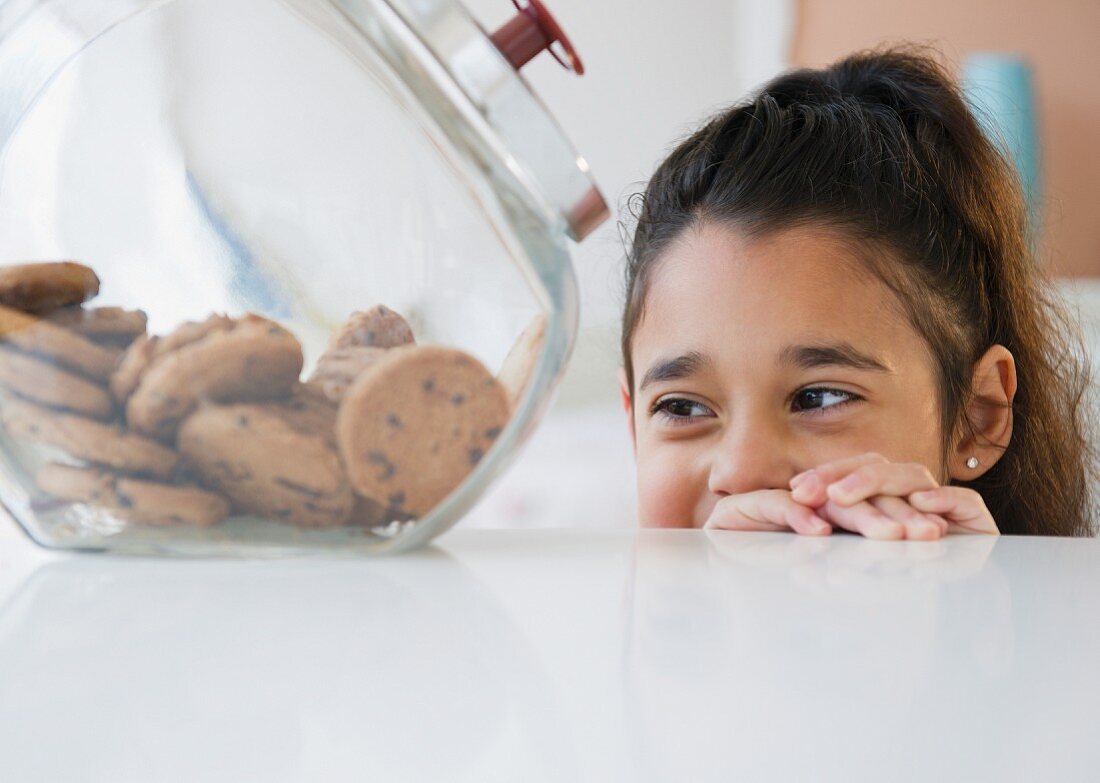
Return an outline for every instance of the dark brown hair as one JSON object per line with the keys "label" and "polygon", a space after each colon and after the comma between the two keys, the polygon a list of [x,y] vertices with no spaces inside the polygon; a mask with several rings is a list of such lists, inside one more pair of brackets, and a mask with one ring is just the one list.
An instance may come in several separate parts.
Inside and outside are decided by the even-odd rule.
{"label": "dark brown hair", "polygon": [[1016,359],[1018,378],[1012,439],[1001,459],[977,480],[959,483],[979,491],[1002,532],[1010,534],[1090,535],[1092,454],[1082,418],[1088,370],[1074,324],[1065,315],[1037,264],[1019,178],[1003,153],[986,138],[953,81],[932,55],[913,47],[857,53],[821,70],[800,69],[776,77],[749,101],[719,114],[679,145],[658,168],[635,206],[636,224],[627,263],[621,350],[631,394],[635,385],[630,340],[642,316],[648,282],[664,250],[687,229],[707,220],[734,226],[751,237],[807,224],[837,231],[858,247],[878,250],[865,254],[870,267],[898,296],[915,328],[929,345],[938,371],[944,450],[969,425],[963,412],[969,399],[974,363],[994,344],[1004,345]]}

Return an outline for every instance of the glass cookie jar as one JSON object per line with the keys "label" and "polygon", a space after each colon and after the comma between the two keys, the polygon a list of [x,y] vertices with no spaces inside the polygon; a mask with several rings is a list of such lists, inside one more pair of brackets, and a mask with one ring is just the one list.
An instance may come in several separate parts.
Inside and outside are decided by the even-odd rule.
{"label": "glass cookie jar", "polygon": [[0,501],[35,541],[53,548],[192,555],[258,555],[318,551],[389,553],[420,546],[454,525],[507,466],[547,408],[575,341],[579,302],[568,250],[607,217],[607,209],[580,158],[518,73],[519,66],[545,49],[573,71],[584,71],[566,37],[540,2],[519,6],[513,20],[490,36],[453,0],[5,0],[0,9]]}

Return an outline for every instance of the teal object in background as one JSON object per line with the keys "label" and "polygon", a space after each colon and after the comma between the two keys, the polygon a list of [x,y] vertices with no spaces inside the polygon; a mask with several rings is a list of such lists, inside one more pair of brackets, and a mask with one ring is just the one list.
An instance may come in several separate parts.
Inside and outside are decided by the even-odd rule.
{"label": "teal object in background", "polygon": [[1022,182],[1033,230],[1038,228],[1040,187],[1039,178],[1040,164],[1034,90],[1031,68],[1021,56],[1008,53],[983,53],[968,54],[963,64],[962,85],[965,97],[987,135],[1006,152],[1015,163]]}

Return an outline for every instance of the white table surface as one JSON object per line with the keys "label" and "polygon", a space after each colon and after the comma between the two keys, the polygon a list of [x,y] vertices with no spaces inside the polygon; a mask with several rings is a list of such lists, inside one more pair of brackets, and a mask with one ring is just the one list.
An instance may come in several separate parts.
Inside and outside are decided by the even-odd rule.
{"label": "white table surface", "polygon": [[556,781],[858,780],[1033,781],[1100,780],[1100,540],[960,537],[940,542],[871,542],[848,536],[812,540],[781,534],[687,531],[455,530],[421,553],[379,560],[180,561],[50,555],[21,540],[9,527],[0,537],[0,780],[21,781]]}

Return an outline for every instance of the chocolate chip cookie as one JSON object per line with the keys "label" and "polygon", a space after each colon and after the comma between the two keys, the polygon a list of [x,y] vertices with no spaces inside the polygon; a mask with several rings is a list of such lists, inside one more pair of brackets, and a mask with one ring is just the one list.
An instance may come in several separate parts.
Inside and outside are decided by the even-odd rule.
{"label": "chocolate chip cookie", "polygon": [[344,525],[350,520],[355,500],[337,452],[323,436],[302,431],[277,410],[277,405],[237,404],[201,407],[185,420],[180,428],[178,441],[180,452],[204,482],[219,489],[240,509],[307,528],[324,528]]}
{"label": "chocolate chip cookie", "polygon": [[26,353],[43,357],[55,363],[94,380],[106,382],[114,370],[121,356],[121,351],[96,344],[71,331],[42,318],[0,305],[0,341]]}
{"label": "chocolate chip cookie", "polygon": [[459,350],[435,346],[413,346],[392,349],[351,385],[340,405],[337,420],[337,442],[355,492],[403,515],[423,516],[460,484],[492,446],[510,416],[508,401],[502,386],[477,359]]}
{"label": "chocolate chip cookie", "polygon": [[5,428],[12,436],[20,439],[49,444],[63,450],[75,458],[107,467],[123,473],[169,478],[177,464],[177,453],[147,438],[89,418],[52,410],[12,397],[4,400],[0,413]]}
{"label": "chocolate chip cookie", "polygon": [[143,335],[134,340],[125,351],[110,379],[110,388],[116,399],[123,403],[128,399],[139,385],[142,376],[155,359],[182,347],[196,342],[214,333],[228,331],[235,325],[235,321],[225,315],[214,314],[200,322],[185,322],[164,337]]}
{"label": "chocolate chip cookie", "polygon": [[386,348],[360,346],[328,349],[319,359],[315,369],[307,383],[335,403],[339,402],[352,382],[387,352]]}
{"label": "chocolate chip cookie", "polygon": [[171,439],[181,421],[199,405],[205,403],[258,401],[285,398],[298,380],[303,364],[302,348],[292,334],[274,322],[256,315],[247,315],[225,330],[216,330],[197,340],[156,356],[140,376],[137,386],[126,402],[126,419],[132,428],[159,439]]}
{"label": "chocolate chip cookie", "polygon": [[50,407],[71,411],[100,420],[110,419],[115,411],[114,401],[105,388],[73,373],[66,371],[43,359],[26,355],[0,344],[0,386],[31,400]]}
{"label": "chocolate chip cookie", "polygon": [[329,349],[362,347],[391,348],[415,343],[414,335],[409,325],[401,315],[384,305],[378,305],[371,309],[353,313],[349,318],[330,338]]}
{"label": "chocolate chip cookie", "polygon": [[86,308],[77,306],[60,309],[50,313],[46,317],[51,323],[76,333],[93,342],[116,347],[125,347],[139,336],[145,334],[147,327],[147,316],[142,310],[128,310],[117,307]]}
{"label": "chocolate chip cookie", "polygon": [[152,525],[187,524],[202,527],[214,526],[229,514],[229,504],[222,496],[193,486],[177,486],[121,476],[106,470],[57,464],[48,464],[39,470],[36,476],[37,487],[50,494],[66,501],[92,504],[108,509],[116,516],[124,520]]}
{"label": "chocolate chip cookie", "polygon": [[547,320],[546,315],[538,315],[523,331],[506,357],[497,378],[506,390],[510,405],[513,409],[517,407],[533,375],[544,342],[546,338]]}
{"label": "chocolate chip cookie", "polygon": [[86,266],[71,261],[18,264],[0,267],[0,304],[28,312],[40,313],[71,305],[78,305],[98,295],[100,282],[94,271]]}

